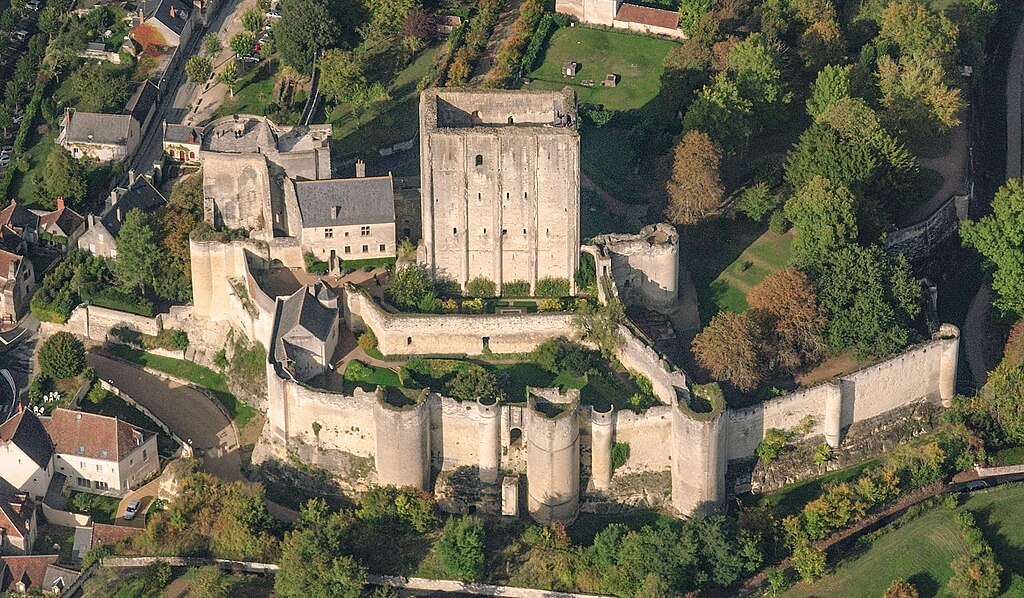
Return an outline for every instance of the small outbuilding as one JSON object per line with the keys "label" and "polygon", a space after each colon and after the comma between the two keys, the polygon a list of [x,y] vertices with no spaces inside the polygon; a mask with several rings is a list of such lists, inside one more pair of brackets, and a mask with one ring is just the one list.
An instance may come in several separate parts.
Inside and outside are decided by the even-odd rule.
{"label": "small outbuilding", "polygon": [[616,87],[619,79],[619,75],[611,73],[607,74],[603,80],[602,79],[601,85],[607,87]]}
{"label": "small outbuilding", "polygon": [[575,77],[579,68],[579,63],[572,61],[563,63],[562,68],[562,73],[563,77]]}

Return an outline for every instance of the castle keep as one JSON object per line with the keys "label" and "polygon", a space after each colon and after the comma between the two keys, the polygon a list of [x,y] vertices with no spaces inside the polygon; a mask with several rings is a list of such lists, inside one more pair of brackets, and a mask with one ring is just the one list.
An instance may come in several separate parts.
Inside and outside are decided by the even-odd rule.
{"label": "castle keep", "polygon": [[568,279],[572,292],[579,251],[579,135],[576,129],[575,94],[567,89],[562,92],[497,92],[482,90],[428,90],[421,95],[420,105],[423,260],[436,277],[454,279],[462,288],[473,278],[483,277],[500,286],[513,281],[525,281],[535,290],[537,281],[544,278]]}

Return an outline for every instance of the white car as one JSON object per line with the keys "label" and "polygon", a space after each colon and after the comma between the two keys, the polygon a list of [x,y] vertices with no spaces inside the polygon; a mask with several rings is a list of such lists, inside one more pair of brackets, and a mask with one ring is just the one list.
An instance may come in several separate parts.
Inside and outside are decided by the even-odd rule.
{"label": "white car", "polygon": [[130,501],[125,510],[124,516],[124,520],[129,521],[133,520],[138,512],[141,504],[138,499]]}
{"label": "white car", "polygon": [[19,30],[12,33],[12,38],[18,41],[24,41],[28,37],[29,33],[27,30]]}
{"label": "white car", "polygon": [[281,14],[277,11],[276,10],[272,10],[265,13],[265,17],[269,19],[274,19],[281,18]]}
{"label": "white car", "polygon": [[34,11],[38,11],[41,6],[40,0],[29,0],[26,3],[26,7]]}
{"label": "white car", "polygon": [[0,156],[0,166],[7,166],[10,164],[11,160],[11,156],[9,155],[4,155]]}

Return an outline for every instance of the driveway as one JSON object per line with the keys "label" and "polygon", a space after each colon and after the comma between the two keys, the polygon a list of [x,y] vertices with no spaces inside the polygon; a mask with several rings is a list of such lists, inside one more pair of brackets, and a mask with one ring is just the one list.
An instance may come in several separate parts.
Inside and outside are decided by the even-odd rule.
{"label": "driveway", "polygon": [[180,437],[190,443],[196,456],[203,459],[203,469],[225,480],[233,481],[242,479],[238,440],[229,420],[208,396],[192,388],[164,380],[137,367],[91,352],[87,356],[87,362],[95,371],[98,377],[109,382],[150,411]]}

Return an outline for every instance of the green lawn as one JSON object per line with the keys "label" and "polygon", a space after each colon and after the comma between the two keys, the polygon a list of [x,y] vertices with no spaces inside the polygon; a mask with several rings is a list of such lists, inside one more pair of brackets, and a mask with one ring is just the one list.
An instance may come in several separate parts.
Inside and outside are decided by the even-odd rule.
{"label": "green lawn", "polygon": [[27,207],[34,208],[43,208],[38,184],[44,170],[46,161],[51,151],[56,147],[55,140],[58,131],[50,131],[44,135],[36,138],[35,142],[30,145],[24,155],[29,164],[29,170],[23,173],[17,173],[13,179],[11,194]]}
{"label": "green lawn", "polygon": [[273,101],[275,76],[278,66],[277,60],[269,59],[254,66],[251,71],[241,76],[238,81],[233,99],[227,97],[214,113],[214,119],[234,114],[250,114],[263,115],[267,106]]}
{"label": "green lawn", "polygon": [[192,362],[156,355],[133,349],[123,345],[111,345],[106,349],[117,357],[179,377],[210,390],[227,411],[239,427],[244,427],[257,413],[255,409],[237,399],[229,390],[224,376],[205,367]]}
{"label": "green lawn", "polygon": [[[609,110],[618,111],[639,109],[651,102],[659,93],[664,70],[663,59],[677,43],[652,37],[584,27],[559,28],[550,38],[542,65],[527,76],[533,81],[525,87],[529,89],[561,89],[568,85],[575,90],[580,103],[600,104]],[[565,79],[561,74],[562,63],[576,61],[580,66],[575,77]],[[601,87],[600,82],[606,74],[619,74],[619,84],[615,87]],[[582,80],[595,80],[595,87],[583,87]]]}
{"label": "green lawn", "polygon": [[383,110],[370,110],[357,119],[353,113],[349,104],[343,103],[333,107],[327,114],[326,121],[333,125],[332,155],[337,159],[359,156],[373,158],[378,157],[377,148],[408,140],[416,135],[418,128],[419,83],[427,75],[440,50],[439,46],[424,51],[396,75],[394,81],[387,86],[392,100],[385,105]]}
{"label": "green lawn", "polygon": [[[1004,580],[1012,576],[1024,576],[1024,485],[1014,484],[975,493],[963,506],[973,512],[979,526],[995,553],[998,561],[1004,568]],[[1014,592],[1021,589],[1024,584],[1019,577],[1011,590],[1004,583],[1005,596],[1023,596],[1024,592]]]}
{"label": "green lawn", "polygon": [[103,496],[82,492],[72,491],[68,499],[67,504],[70,511],[78,513],[83,513],[88,514],[92,518],[94,522],[103,523],[113,523],[120,500],[120,499],[110,496]]}
{"label": "green lawn", "polygon": [[344,374],[344,389],[346,393],[351,393],[356,386],[367,391],[372,391],[378,386],[397,388],[402,386],[398,373],[390,369],[373,365],[369,365],[357,360],[352,360],[347,364]]}

